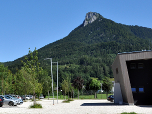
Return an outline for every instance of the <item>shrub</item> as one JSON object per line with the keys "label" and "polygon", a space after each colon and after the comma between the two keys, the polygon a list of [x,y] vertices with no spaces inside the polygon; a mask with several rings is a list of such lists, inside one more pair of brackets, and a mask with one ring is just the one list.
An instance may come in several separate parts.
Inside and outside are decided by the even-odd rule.
{"label": "shrub", "polygon": [[68,101],[75,101],[72,99],[68,99]]}
{"label": "shrub", "polygon": [[128,112],[130,113],[124,112],[120,114],[138,114],[134,112]]}
{"label": "shrub", "polygon": [[66,100],[61,102],[65,103],[70,103],[70,101]]}
{"label": "shrub", "polygon": [[69,99],[67,100],[61,101],[64,103],[70,103],[70,101],[74,101],[75,100]]}
{"label": "shrub", "polygon": [[[41,99],[36,99],[36,101],[41,101]],[[31,99],[31,101],[34,101],[34,99]]]}
{"label": "shrub", "polygon": [[37,103],[35,105],[31,105],[30,108],[42,108],[42,105]]}

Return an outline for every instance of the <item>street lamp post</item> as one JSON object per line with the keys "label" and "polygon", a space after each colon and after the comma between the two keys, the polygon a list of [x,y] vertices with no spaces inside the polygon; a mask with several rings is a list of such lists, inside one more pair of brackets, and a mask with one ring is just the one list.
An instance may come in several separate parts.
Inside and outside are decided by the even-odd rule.
{"label": "street lamp post", "polygon": [[57,63],[57,104],[58,102],[58,61]]}
{"label": "street lamp post", "polygon": [[50,59],[51,63],[51,71],[52,83],[52,87],[53,99],[53,106],[54,104],[54,97],[53,84],[53,78],[52,67],[52,63],[57,63],[57,104],[58,102],[58,62],[52,62],[52,58],[47,58],[43,60],[45,60]]}
{"label": "street lamp post", "polygon": [[53,63],[57,63],[57,104],[58,102],[58,62],[51,62]]}
{"label": "street lamp post", "polygon": [[102,98],[102,82],[101,84],[101,100]]}
{"label": "street lamp post", "polygon": [[50,59],[51,65],[51,73],[52,83],[52,87],[53,99],[53,106],[54,104],[54,97],[53,84],[53,80],[52,67],[52,58],[47,58],[43,60],[45,60]]}

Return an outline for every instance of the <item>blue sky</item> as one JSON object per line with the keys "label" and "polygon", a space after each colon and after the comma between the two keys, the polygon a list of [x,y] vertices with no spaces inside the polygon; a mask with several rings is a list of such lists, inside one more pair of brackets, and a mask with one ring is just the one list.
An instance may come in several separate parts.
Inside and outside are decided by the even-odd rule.
{"label": "blue sky", "polygon": [[30,47],[32,52],[36,46],[37,50],[38,49],[48,44],[63,38],[69,34],[73,29],[82,24],[85,18],[86,13],[90,12],[95,12],[99,13],[104,17],[112,20],[118,23],[129,25],[136,25],[145,27],[152,28],[152,0],[0,0],[0,62],[14,61],[16,59],[28,54],[29,49]]}

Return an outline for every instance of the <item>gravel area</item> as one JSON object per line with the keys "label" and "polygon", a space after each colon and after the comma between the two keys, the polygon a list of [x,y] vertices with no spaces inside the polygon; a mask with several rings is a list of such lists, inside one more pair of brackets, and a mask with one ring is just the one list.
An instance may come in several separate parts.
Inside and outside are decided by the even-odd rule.
{"label": "gravel area", "polygon": [[57,105],[57,100],[54,101],[55,104],[53,106],[53,100],[45,100],[45,99],[41,101],[37,101],[44,107],[41,109],[29,109],[29,106],[34,103],[30,101],[25,102],[21,105],[15,106],[8,106],[4,105],[3,107],[0,107],[0,114],[119,114],[123,112],[134,112],[142,114],[152,114],[152,106],[138,106],[132,105],[134,106],[124,105],[114,105],[114,103],[112,103],[106,100],[76,100],[72,101],[69,103],[62,103],[63,100],[58,100],[58,104]]}

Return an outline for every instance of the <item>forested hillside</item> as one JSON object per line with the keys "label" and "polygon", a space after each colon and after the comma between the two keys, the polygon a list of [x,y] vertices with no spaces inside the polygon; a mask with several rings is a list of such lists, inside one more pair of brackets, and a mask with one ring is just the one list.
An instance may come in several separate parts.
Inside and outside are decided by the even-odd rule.
{"label": "forested hillside", "polygon": [[[117,53],[121,52],[140,51],[144,49],[149,50],[151,50],[152,44],[151,45],[152,35],[152,29],[150,28],[142,27],[138,26],[124,25],[105,18],[99,14],[98,18],[93,22],[85,26],[84,27],[84,23],[83,23],[79,26],[70,32],[68,36],[62,39],[55,42],[49,44],[39,49],[38,50],[38,54],[40,65],[44,69],[48,71],[48,72],[50,76],[50,61],[44,61],[44,58],[53,58],[54,62],[58,61],[59,63],[59,81],[61,82],[63,78],[69,75],[71,76],[72,80],[77,76],[81,76],[84,80],[84,84],[88,81],[90,77],[95,77],[99,79],[100,81],[105,76],[109,77],[113,77],[111,68],[111,64],[112,64],[117,54]],[[10,62],[3,63],[14,73],[19,69],[21,68],[22,64],[20,61],[25,59],[23,57]],[[54,65],[53,67],[54,75],[56,75],[56,66]],[[54,80],[56,81],[56,76]]]}

